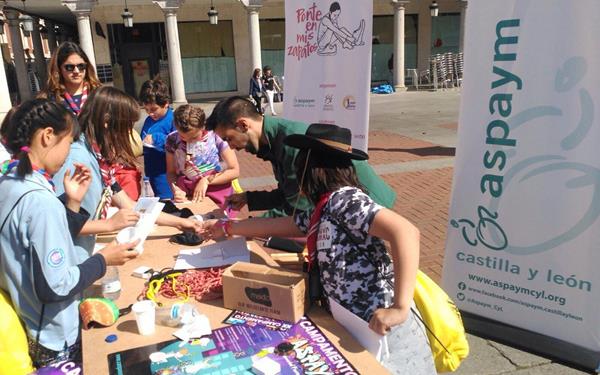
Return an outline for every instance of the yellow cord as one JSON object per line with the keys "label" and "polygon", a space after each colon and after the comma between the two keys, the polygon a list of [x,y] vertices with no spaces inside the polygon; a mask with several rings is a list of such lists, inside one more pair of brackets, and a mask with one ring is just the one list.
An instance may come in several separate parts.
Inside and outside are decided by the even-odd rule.
{"label": "yellow cord", "polygon": [[186,284],[186,292],[184,293],[177,292],[176,287],[177,277],[183,273],[181,272],[170,274],[162,278],[153,280],[149,282],[147,291],[146,292],[146,297],[156,303],[160,308],[163,304],[157,300],[158,295],[164,281],[166,277],[172,278],[172,289],[175,294],[185,302],[189,301],[190,291],[190,287]]}

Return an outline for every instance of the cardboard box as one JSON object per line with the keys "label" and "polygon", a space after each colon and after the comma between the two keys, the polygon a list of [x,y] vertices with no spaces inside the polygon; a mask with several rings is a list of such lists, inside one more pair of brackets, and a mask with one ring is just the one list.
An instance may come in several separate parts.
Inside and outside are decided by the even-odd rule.
{"label": "cardboard box", "polygon": [[306,281],[303,273],[290,271],[281,268],[242,262],[238,262],[224,271],[222,278],[223,286],[224,304],[226,308],[239,310],[295,323],[305,314]]}

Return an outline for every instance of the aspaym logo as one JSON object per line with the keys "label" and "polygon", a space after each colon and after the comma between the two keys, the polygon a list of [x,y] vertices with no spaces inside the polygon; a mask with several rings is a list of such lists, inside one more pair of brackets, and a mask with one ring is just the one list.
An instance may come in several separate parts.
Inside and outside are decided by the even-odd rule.
{"label": "aspaym logo", "polygon": [[[541,130],[541,126],[552,127],[551,131],[556,133],[559,141],[548,153],[531,155],[522,159],[516,159],[517,152],[507,152],[505,157],[508,167],[504,172],[503,184],[510,198],[505,199],[505,195],[488,200],[490,204],[478,206],[475,218],[454,218],[450,220],[451,226],[460,232],[465,243],[471,246],[483,245],[491,250],[498,250],[517,255],[530,255],[554,249],[577,238],[595,224],[600,215],[600,169],[581,160],[577,149],[586,140],[594,122],[596,105],[586,86],[587,62],[582,56],[574,56],[566,60],[557,68],[554,78],[554,98],[551,103],[545,103],[524,109],[508,118],[509,131],[517,134],[528,129]],[[510,207],[514,209],[515,205],[507,205],[508,201],[531,195],[531,190],[543,192],[544,196],[565,197],[576,195],[579,202],[578,215],[571,215],[569,220],[554,220],[552,214],[560,215],[563,209],[561,199],[541,199],[521,202],[519,208],[527,207],[526,212],[514,213],[508,217],[519,215],[525,224],[547,219],[553,229],[549,231],[537,231],[535,235],[525,226],[511,236],[512,241],[508,240],[509,232],[500,225],[500,211],[505,212]],[[571,103],[569,96],[577,98],[577,112],[568,107],[561,107],[561,103]]]}
{"label": "aspaym logo", "polygon": [[315,106],[315,99],[311,98],[302,98],[294,96],[293,103],[293,107],[302,108],[314,108]]}

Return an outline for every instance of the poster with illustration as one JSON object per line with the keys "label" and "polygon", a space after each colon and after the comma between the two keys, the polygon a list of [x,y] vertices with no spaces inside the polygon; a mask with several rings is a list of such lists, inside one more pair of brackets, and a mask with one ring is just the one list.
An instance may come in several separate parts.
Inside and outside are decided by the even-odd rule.
{"label": "poster with illustration", "polygon": [[[443,272],[443,286],[461,310],[600,353],[600,332],[598,298],[600,253],[598,249],[600,229],[600,103],[600,50],[591,37],[597,34],[600,2],[593,0],[570,1],[562,0],[553,1],[551,6],[544,0],[477,0],[469,2],[465,35],[465,78],[462,86],[457,148]],[[556,351],[574,352],[557,346]],[[538,340],[531,345],[536,348],[543,340]]]}
{"label": "poster with illustration", "polygon": [[[150,374],[154,375],[203,374],[253,374],[252,369],[255,364],[265,358],[279,368],[279,373],[283,375],[311,373],[326,375],[345,373],[357,373],[353,366],[349,363],[309,318],[303,317],[300,321],[286,330],[275,329],[261,324],[254,325],[238,324],[214,330],[211,335],[187,343],[174,340],[108,355],[110,375],[137,375]],[[236,318],[246,320],[251,316],[241,315]],[[228,319],[234,318],[233,313]]]}
{"label": "poster with illustration", "polygon": [[341,0],[298,0],[285,2],[286,49],[285,54],[285,92],[284,109],[286,118],[309,123],[327,123],[350,128],[353,135],[352,146],[367,152],[368,136],[369,96],[371,69],[371,50],[373,3],[369,1]]}

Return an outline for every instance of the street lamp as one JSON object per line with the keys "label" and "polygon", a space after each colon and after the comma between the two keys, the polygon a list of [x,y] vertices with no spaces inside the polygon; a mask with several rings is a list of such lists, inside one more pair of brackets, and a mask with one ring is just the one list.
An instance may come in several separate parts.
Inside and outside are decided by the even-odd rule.
{"label": "street lamp", "polygon": [[438,7],[437,1],[434,0],[429,7],[431,16],[433,17],[437,17],[438,15],[439,9],[439,5]]}
{"label": "street lamp", "polygon": [[133,26],[133,13],[131,13],[128,9],[127,5],[127,1],[125,0],[125,7],[123,12],[121,16],[123,20],[123,24],[125,28],[132,28]]}
{"label": "street lamp", "polygon": [[215,25],[218,24],[218,13],[216,9],[214,8],[213,4],[213,0],[211,0],[211,7],[207,14],[209,18],[209,21],[211,25]]}
{"label": "street lamp", "polygon": [[23,12],[19,18],[21,22],[25,36],[29,36],[29,35],[33,30],[33,18],[30,16],[24,13],[26,10],[25,0],[22,0],[23,4]]}

